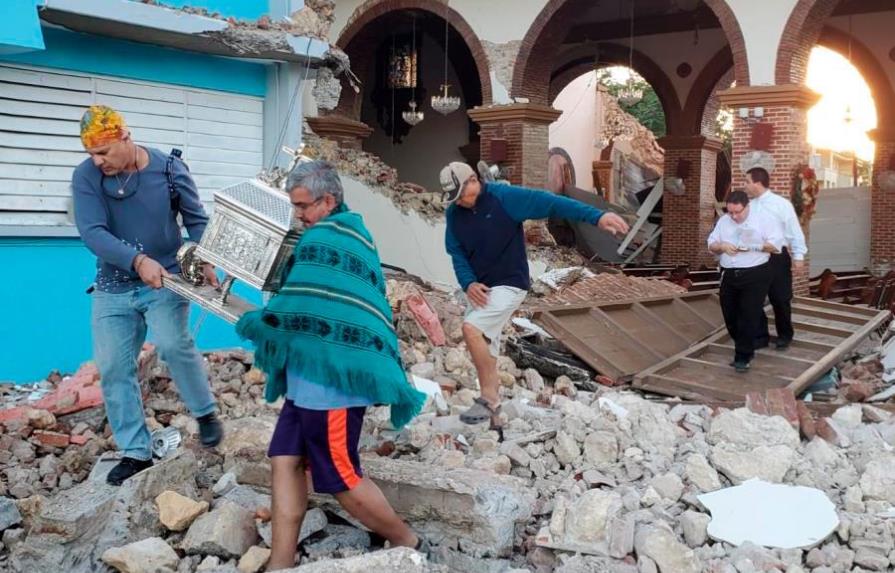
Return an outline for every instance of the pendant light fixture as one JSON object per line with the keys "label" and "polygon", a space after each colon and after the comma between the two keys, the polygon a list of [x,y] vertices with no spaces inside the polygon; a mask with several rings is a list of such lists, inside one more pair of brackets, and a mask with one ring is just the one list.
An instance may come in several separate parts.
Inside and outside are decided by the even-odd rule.
{"label": "pendant light fixture", "polygon": [[443,115],[447,115],[457,110],[460,105],[460,98],[457,96],[450,96],[448,92],[449,88],[448,79],[448,66],[449,60],[448,56],[449,28],[449,0],[445,2],[445,28],[444,51],[445,55],[444,60],[444,82],[441,86],[441,94],[432,96],[431,101],[431,107],[437,112]]}
{"label": "pendant light fixture", "polygon": [[618,101],[623,105],[627,107],[633,106],[641,101],[643,96],[643,91],[636,83],[634,78],[633,61],[634,33],[634,20],[635,0],[630,0],[631,9],[630,16],[629,58],[629,64],[628,66],[630,74],[626,83],[620,90],[618,96]]}
{"label": "pendant light fixture", "polygon": [[[408,105],[409,109],[404,111],[401,116],[408,125],[415,126],[424,120],[424,113],[417,109],[417,103],[415,100],[415,87],[414,87],[413,95]],[[416,17],[414,14],[412,22],[412,47],[411,52],[417,55],[412,60],[412,67],[411,74],[414,80],[413,82],[414,86],[418,83],[419,78],[418,73],[418,54],[416,44]]]}

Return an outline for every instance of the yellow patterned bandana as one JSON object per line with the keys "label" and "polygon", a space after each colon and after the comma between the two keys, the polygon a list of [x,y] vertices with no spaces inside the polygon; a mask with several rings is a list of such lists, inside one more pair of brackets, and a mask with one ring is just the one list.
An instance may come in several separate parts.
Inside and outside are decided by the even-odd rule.
{"label": "yellow patterned bandana", "polygon": [[127,131],[127,126],[122,115],[108,106],[94,105],[87,110],[82,117],[80,124],[80,137],[85,148],[89,149],[112,143],[121,139]]}

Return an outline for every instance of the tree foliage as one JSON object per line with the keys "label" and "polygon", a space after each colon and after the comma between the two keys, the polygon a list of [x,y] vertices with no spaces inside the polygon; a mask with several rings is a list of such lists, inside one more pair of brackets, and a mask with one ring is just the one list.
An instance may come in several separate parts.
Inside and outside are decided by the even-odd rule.
{"label": "tree foliage", "polygon": [[[660,101],[654,89],[640,76],[634,73],[632,79],[634,85],[642,90],[643,96],[639,102],[633,105],[627,106],[619,102],[620,107],[635,118],[658,138],[665,136],[667,132],[665,115]],[[627,82],[616,79],[608,69],[602,69],[597,72],[599,81],[613,97],[617,97]]]}

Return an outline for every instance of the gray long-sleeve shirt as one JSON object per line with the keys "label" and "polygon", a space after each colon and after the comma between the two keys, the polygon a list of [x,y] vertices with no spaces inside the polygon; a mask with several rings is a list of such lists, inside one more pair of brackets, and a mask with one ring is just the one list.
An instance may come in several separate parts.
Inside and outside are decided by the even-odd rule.
{"label": "gray long-sleeve shirt", "polygon": [[[127,179],[127,175],[105,176],[88,158],[75,169],[72,180],[75,221],[81,237],[88,249],[97,256],[96,286],[99,290],[116,293],[129,290],[142,284],[132,265],[137,254],[144,253],[173,273],[180,272],[175,256],[182,243],[182,237],[176,214],[171,208],[172,200],[165,171],[168,155],[156,149],[145,148],[149,155],[149,164],[142,170],[132,175],[126,185],[121,186]],[[192,241],[199,242],[208,220],[195,184],[185,165],[179,159],[172,162],[172,170],[183,223]]]}

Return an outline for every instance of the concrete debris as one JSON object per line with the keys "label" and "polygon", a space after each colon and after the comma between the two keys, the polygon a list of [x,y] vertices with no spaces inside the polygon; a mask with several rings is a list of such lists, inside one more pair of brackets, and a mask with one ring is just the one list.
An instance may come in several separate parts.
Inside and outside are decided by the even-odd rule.
{"label": "concrete debris", "polygon": [[[508,356],[500,357],[502,429],[461,424],[459,415],[479,393],[476,373],[462,339],[463,299],[404,274],[389,272],[387,288],[405,365],[432,398],[418,418],[400,432],[391,427],[387,408],[369,407],[360,441],[364,474],[375,481],[401,516],[432,545],[431,560],[409,549],[383,550],[384,540],[366,531],[328,496],[312,496],[297,549],[302,565],[289,571],[364,571],[562,572],[708,571],[715,572],[888,570],[895,555],[895,522],[889,514],[895,499],[895,419],[887,403],[868,403],[867,389],[885,390],[879,356],[869,355],[840,365],[842,377],[830,400],[864,396],[864,403],[811,404],[774,390],[757,393],[741,408],[658,402],[620,386],[606,386],[560,345],[521,320],[508,325]],[[260,571],[271,543],[270,465],[265,454],[280,405],[263,402],[264,376],[254,368],[251,352],[232,351],[207,354],[211,386],[219,402],[228,437],[214,452],[198,447],[195,423],[181,403],[166,368],[148,347],[140,360],[147,422],[151,429],[177,428],[183,439],[173,455],[115,489],[104,485],[105,474],[117,463],[101,403],[92,402],[98,376],[89,364],[72,377],[56,375],[29,387],[0,387],[0,571],[69,571],[76,573],[108,569],[113,557],[123,564],[145,546],[170,559],[161,542],[178,556],[156,568],[167,573]],[[703,496],[727,492],[753,478],[820,491],[838,515],[839,525],[813,549],[765,549],[744,542],[737,546],[716,541]],[[444,344],[438,346],[405,302],[413,293],[422,296],[443,330]],[[582,266],[581,257],[555,248],[556,266]],[[808,420],[816,426],[817,438],[805,432]],[[793,534],[810,530],[793,525]]]}
{"label": "concrete debris", "polygon": [[169,531],[182,531],[188,528],[195,519],[207,511],[209,507],[208,501],[197,502],[173,491],[165,491],[156,498],[156,503],[159,509],[159,518],[161,522]]}
{"label": "concrete debris", "polygon": [[763,546],[787,549],[809,548],[820,543],[834,532],[840,523],[833,504],[822,491],[814,488],[773,484],[752,478],[741,485],[698,496],[698,500],[712,513],[713,517],[708,527],[708,534],[713,538],[739,546],[748,540]]}
{"label": "concrete debris", "polygon": [[189,554],[199,554],[216,555],[223,558],[240,557],[253,545],[257,542],[258,535],[254,521],[254,513],[232,503],[224,503],[221,507],[199,517],[190,527],[181,547]]}
{"label": "concrete debris", "polygon": [[122,547],[108,549],[102,555],[102,561],[122,573],[155,573],[166,568],[170,570],[176,569],[180,560],[178,556],[168,543],[158,537],[152,537]]}
{"label": "concrete debris", "polygon": [[541,289],[548,294],[535,301],[540,306],[549,306],[588,303],[596,301],[605,302],[664,296],[684,293],[687,290],[664,279],[645,278],[606,273],[596,275],[581,274],[573,279],[566,278],[567,284],[552,285],[556,279],[543,277],[538,280],[550,289]]}

